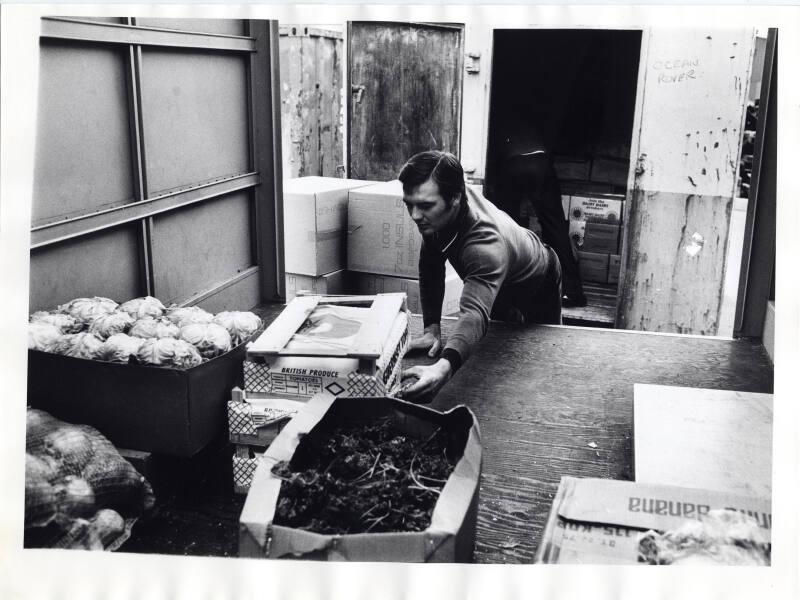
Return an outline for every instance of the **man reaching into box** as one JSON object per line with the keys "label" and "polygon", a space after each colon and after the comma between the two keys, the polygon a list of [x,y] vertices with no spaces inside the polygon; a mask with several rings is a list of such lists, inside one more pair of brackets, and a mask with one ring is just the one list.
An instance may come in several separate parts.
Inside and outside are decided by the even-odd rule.
{"label": "man reaching into box", "polygon": [[[410,349],[427,349],[429,357],[442,356],[434,365],[411,367],[403,372],[404,387],[399,395],[411,400],[431,397],[468,358],[473,347],[485,335],[490,318],[518,323],[561,324],[561,268],[556,253],[532,232],[517,225],[511,217],[465,185],[463,170],[457,158],[451,154],[437,151],[426,151],[413,156],[400,171],[399,179],[403,185],[404,201],[423,238],[419,263],[419,276],[424,332],[421,337],[411,341]],[[446,260],[450,262],[464,283],[457,322],[442,351],[440,324]]]}

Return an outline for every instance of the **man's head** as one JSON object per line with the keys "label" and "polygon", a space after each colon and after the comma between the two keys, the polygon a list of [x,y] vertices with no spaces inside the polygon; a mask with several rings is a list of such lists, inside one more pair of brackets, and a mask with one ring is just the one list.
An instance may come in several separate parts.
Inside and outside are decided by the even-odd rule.
{"label": "man's head", "polygon": [[398,177],[403,185],[404,201],[412,218],[417,225],[422,235],[427,236],[442,230],[456,220],[462,203],[466,201],[466,194],[463,169],[457,158],[453,154],[437,151],[427,151],[415,155],[408,160],[401,170]]}

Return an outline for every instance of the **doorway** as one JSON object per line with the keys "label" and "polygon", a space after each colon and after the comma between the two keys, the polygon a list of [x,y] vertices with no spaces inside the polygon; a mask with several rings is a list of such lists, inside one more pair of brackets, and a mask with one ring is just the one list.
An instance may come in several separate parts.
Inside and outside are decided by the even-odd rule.
{"label": "doorway", "polygon": [[565,218],[569,219],[573,251],[578,260],[588,304],[584,307],[565,308],[562,315],[565,324],[613,327],[615,321],[624,207],[628,183],[630,156],[642,39],[642,31],[612,30],[512,30],[494,31],[485,192],[488,198],[535,231],[539,225],[535,212],[528,204],[515,205],[499,191],[498,178],[506,154],[505,145],[510,135],[519,139],[541,143],[551,154],[560,187]]}

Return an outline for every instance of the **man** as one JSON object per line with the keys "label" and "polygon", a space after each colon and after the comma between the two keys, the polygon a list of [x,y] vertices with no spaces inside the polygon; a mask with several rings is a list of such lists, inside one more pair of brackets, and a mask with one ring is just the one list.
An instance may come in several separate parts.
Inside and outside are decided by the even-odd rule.
{"label": "man", "polygon": [[529,201],[534,209],[540,224],[542,240],[554,249],[559,258],[562,267],[564,295],[563,306],[586,306],[587,302],[580,277],[578,264],[569,237],[569,224],[563,210],[560,187],[551,156],[533,129],[527,129],[525,138],[519,135],[505,137],[502,153],[503,161],[499,169],[497,191],[500,198],[517,213],[523,202]]}
{"label": "man", "polygon": [[424,329],[422,337],[412,340],[410,349],[426,349],[430,357],[436,357],[442,349],[440,321],[444,290],[445,260],[449,261],[464,282],[458,319],[437,362],[432,365],[411,367],[402,373],[404,385],[401,396],[408,399],[431,397],[468,358],[474,345],[485,335],[490,318],[521,323],[561,323],[561,269],[557,255],[532,232],[517,225],[510,216],[471,189],[466,188],[462,166],[452,154],[429,150],[413,156],[400,171],[399,178],[403,185],[404,201],[423,238],[419,263],[420,289]]}

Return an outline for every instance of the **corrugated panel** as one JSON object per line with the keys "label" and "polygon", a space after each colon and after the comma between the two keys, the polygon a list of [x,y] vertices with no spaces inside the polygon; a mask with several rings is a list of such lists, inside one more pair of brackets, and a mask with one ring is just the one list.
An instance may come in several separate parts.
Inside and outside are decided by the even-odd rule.
{"label": "corrugated panel", "polygon": [[97,296],[109,297],[118,301],[124,301],[139,295],[138,235],[136,226],[129,226],[98,234],[84,237],[31,252],[30,285],[30,312],[51,309],[76,297]]}
{"label": "corrugated panel", "polygon": [[182,19],[160,18],[138,18],[136,22],[139,26],[181,30],[186,31],[241,36],[246,34],[246,21],[241,20],[223,19],[206,19],[198,18]]}
{"label": "corrugated panel", "polygon": [[179,301],[204,291],[215,285],[231,278],[254,263],[251,248],[251,206],[250,195],[245,191],[182,210],[154,219],[153,234],[153,260],[155,272],[154,278],[156,295],[164,302]]}
{"label": "corrugated panel", "polygon": [[56,218],[132,201],[133,191],[128,115],[125,54],[120,50],[94,46],[82,47],[65,44],[42,43],[40,58],[39,97],[32,221],[36,224]]}
{"label": "corrugated panel", "polygon": [[150,194],[248,170],[249,161],[247,79],[246,58],[224,54],[143,50],[142,67],[142,99],[148,186]]}

